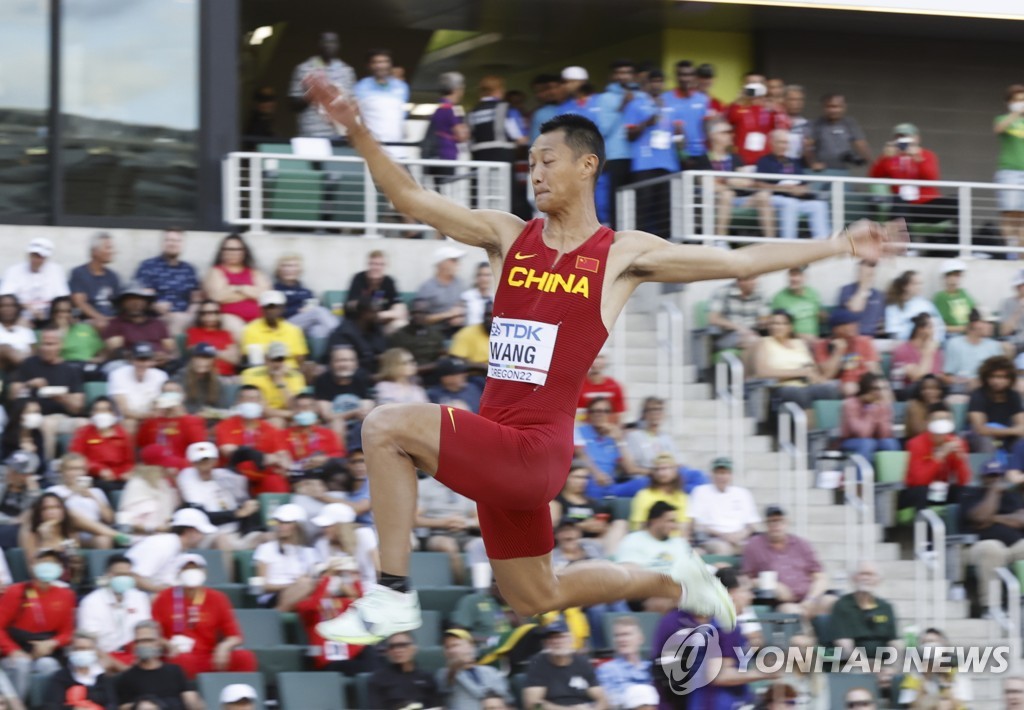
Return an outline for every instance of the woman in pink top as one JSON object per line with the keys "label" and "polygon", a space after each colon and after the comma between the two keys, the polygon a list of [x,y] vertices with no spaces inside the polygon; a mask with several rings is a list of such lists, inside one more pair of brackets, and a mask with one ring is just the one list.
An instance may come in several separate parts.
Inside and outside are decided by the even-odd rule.
{"label": "woman in pink top", "polygon": [[841,431],[844,440],[842,446],[845,451],[862,455],[872,463],[876,451],[897,451],[901,449],[900,443],[892,436],[893,414],[890,397],[885,379],[881,376],[873,373],[866,373],[859,379],[857,395],[846,398],[842,406]]}
{"label": "woman in pink top", "polygon": [[926,313],[920,313],[912,319],[913,326],[909,340],[902,343],[893,350],[890,372],[894,390],[898,392],[910,388],[930,373],[943,379],[943,355],[935,336],[935,331],[931,316]]}
{"label": "woman in pink top", "polygon": [[231,332],[237,342],[246,323],[260,317],[261,311],[258,303],[259,295],[270,288],[270,282],[267,276],[255,267],[252,252],[239,234],[230,234],[224,238],[218,250],[213,268],[206,275],[203,286],[207,295],[221,306],[223,328]]}

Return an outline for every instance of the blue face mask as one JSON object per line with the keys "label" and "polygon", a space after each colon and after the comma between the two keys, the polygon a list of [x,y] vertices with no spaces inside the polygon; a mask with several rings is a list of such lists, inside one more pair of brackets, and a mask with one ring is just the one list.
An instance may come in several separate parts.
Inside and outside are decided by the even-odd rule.
{"label": "blue face mask", "polygon": [[54,562],[38,562],[33,567],[33,572],[36,579],[41,582],[48,583],[55,581],[60,578],[64,568],[59,564]]}
{"label": "blue face mask", "polygon": [[109,582],[110,589],[117,594],[123,594],[127,591],[136,588],[136,581],[134,577],[130,575],[119,575],[111,578]]}
{"label": "blue face mask", "polygon": [[303,411],[295,414],[293,418],[294,423],[299,426],[311,426],[317,421],[317,416],[315,412],[311,411]]}
{"label": "blue face mask", "polygon": [[71,651],[68,655],[68,659],[72,667],[77,668],[89,668],[97,662],[97,651],[86,649]]}

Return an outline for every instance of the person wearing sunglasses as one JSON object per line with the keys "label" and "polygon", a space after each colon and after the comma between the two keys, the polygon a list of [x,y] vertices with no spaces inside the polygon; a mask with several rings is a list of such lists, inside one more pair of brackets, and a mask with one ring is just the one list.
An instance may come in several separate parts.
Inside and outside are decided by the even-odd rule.
{"label": "person wearing sunglasses", "polygon": [[419,702],[423,708],[438,708],[443,704],[438,693],[434,678],[430,673],[417,667],[415,659],[418,649],[412,634],[402,632],[390,636],[381,644],[387,661],[375,670],[369,680],[369,695],[370,707],[379,708],[403,708]]}

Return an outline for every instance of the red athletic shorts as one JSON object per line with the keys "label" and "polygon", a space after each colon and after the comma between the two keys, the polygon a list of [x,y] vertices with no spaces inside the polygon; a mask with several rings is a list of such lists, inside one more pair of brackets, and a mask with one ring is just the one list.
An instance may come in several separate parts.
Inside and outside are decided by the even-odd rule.
{"label": "red athletic shorts", "polygon": [[480,415],[442,405],[439,462],[436,479],[454,491],[476,501],[482,537],[489,557],[493,559],[510,559],[545,555],[553,549],[554,541],[549,502],[555,498],[566,482],[573,454],[573,418],[560,413],[483,408]]}

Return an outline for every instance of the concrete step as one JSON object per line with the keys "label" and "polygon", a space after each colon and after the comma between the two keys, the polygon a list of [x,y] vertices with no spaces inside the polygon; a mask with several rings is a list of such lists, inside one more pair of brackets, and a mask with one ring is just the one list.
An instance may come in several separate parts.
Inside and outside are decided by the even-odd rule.
{"label": "concrete step", "polygon": [[[915,623],[916,615],[916,601],[913,599],[903,599],[887,597],[894,607],[900,627]],[[968,618],[969,609],[967,601],[960,602],[946,601],[946,613],[947,623],[953,620],[964,619]]]}
{"label": "concrete step", "polygon": [[[810,538],[814,545],[814,549],[821,560],[848,560],[847,549],[845,541],[839,542]],[[900,546],[895,543],[876,543],[875,548],[875,560],[880,561],[891,561],[900,560]]]}
{"label": "concrete step", "polygon": [[[716,456],[727,455],[728,451],[721,451],[716,436],[712,435],[687,435],[678,437],[675,440],[678,449],[687,460],[699,460],[704,453],[711,452]],[[749,436],[744,439],[745,451],[749,453],[765,453],[771,451],[773,443],[768,436]]]}
{"label": "concrete step", "polygon": [[[697,434],[717,435],[720,430],[724,432],[728,431],[728,422],[724,423],[714,417],[705,417],[693,416],[687,411],[687,416],[677,422],[670,422],[669,432],[678,436],[691,436]],[[753,435],[756,430],[756,423],[751,419],[743,419],[742,424],[743,435]]]}
{"label": "concrete step", "polygon": [[[780,494],[778,486],[765,484],[764,480],[759,473],[756,475],[749,473],[749,469],[744,481],[739,480],[738,474],[733,477],[737,480],[737,485],[742,485],[750,490],[756,502],[763,507],[763,501],[779,500]],[[809,505],[812,510],[825,506],[832,508],[832,491],[811,489],[807,491]],[[748,458],[752,455],[747,453]]]}

